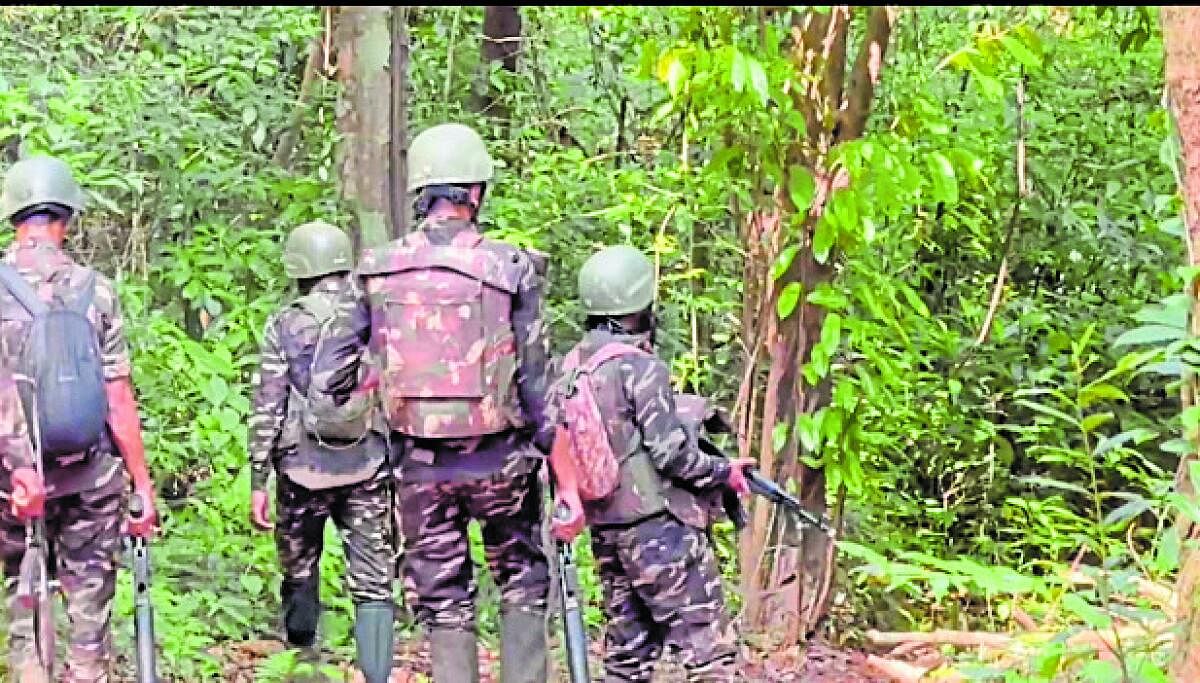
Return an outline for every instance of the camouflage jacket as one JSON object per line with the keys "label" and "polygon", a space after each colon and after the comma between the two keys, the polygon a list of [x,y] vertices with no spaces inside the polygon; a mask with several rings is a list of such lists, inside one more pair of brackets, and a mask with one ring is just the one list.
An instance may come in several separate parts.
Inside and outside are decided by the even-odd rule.
{"label": "camouflage jacket", "polygon": [[[302,395],[307,392],[312,377],[311,372],[320,329],[317,319],[299,307],[290,303],[270,317],[266,323],[260,350],[260,368],[253,381],[254,387],[249,442],[252,490],[266,490],[271,466],[307,488],[326,488],[365,481],[380,470],[386,455],[378,439],[370,447],[329,454],[313,453],[307,448],[300,448],[305,438],[298,408],[291,400],[293,387]],[[336,299],[342,291],[354,289],[352,279],[331,277],[318,281],[311,293]]]}
{"label": "camouflage jacket", "polygon": [[[74,262],[63,250],[49,243],[28,240],[14,243],[4,255],[4,262],[13,267],[26,279],[44,300],[73,301],[92,270]],[[105,381],[111,381],[130,377],[131,363],[118,296],[112,281],[96,272],[94,299],[86,315],[96,331]],[[60,465],[45,473],[48,497],[60,497],[104,485],[120,472],[122,464],[116,457],[116,449],[106,431],[106,438],[88,453],[82,454],[73,462],[60,460]],[[32,317],[5,288],[0,287],[0,361],[10,370],[15,369]]]}
{"label": "camouflage jacket", "polygon": [[18,468],[34,468],[34,453],[23,408],[12,373],[0,367],[0,486],[5,491],[10,490],[9,475]]}
{"label": "camouflage jacket", "polygon": [[[706,527],[710,520],[709,506],[693,493],[723,484],[729,480],[730,466],[726,459],[709,455],[698,449],[679,418],[666,364],[653,355],[630,355],[615,358],[598,367],[592,377],[592,385],[615,453],[621,461],[618,489],[604,500],[584,503],[589,523],[600,525],[628,525],[667,509],[682,521],[696,527]],[[594,330],[587,333],[578,345],[581,362],[608,343],[617,342],[648,348],[648,335],[616,335],[606,331]],[[548,418],[554,425],[561,422],[561,398],[566,380],[560,378],[550,389],[547,408]]]}
{"label": "camouflage jacket", "polygon": [[[540,456],[530,448],[531,442],[543,453],[548,452],[553,438],[553,426],[544,420],[548,349],[542,310],[546,262],[542,256],[504,243],[484,238],[477,248],[490,250],[518,266],[519,276],[512,300],[511,318],[516,347],[517,363],[515,374],[518,400],[526,427],[478,437],[457,439],[413,439],[393,433],[393,440],[399,442],[397,450],[405,454],[401,463],[407,481],[456,481],[481,478],[501,474],[514,476],[530,470],[530,460]],[[379,315],[364,292],[370,287],[370,275],[365,275],[363,288],[357,292],[344,292],[339,301],[339,324],[351,332],[336,339],[330,338],[322,354],[313,362],[315,371],[333,373],[329,385],[335,395],[346,395],[357,375],[362,346],[381,342],[371,339],[373,316]],[[448,245],[461,231],[477,229],[471,223],[459,220],[424,221],[419,228],[432,245]],[[397,241],[379,248],[383,250],[396,247]]]}

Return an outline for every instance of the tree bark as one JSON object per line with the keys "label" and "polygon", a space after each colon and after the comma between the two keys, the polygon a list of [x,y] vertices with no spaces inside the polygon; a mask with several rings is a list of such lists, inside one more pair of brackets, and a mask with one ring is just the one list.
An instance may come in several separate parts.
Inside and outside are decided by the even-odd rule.
{"label": "tree bark", "polygon": [[[1161,14],[1164,32],[1165,67],[1168,92],[1180,138],[1183,160],[1182,188],[1183,192],[1188,262],[1190,266],[1200,266],[1200,48],[1195,40],[1200,31],[1200,7],[1162,7]],[[1200,594],[1196,591],[1200,580],[1200,555],[1194,547],[1200,536],[1200,528],[1182,515],[1176,522],[1183,545],[1180,571],[1177,583],[1179,629],[1171,665],[1172,680],[1184,681],[1200,680]],[[1197,484],[1190,476],[1191,465],[1199,459],[1200,435],[1192,431],[1187,435],[1192,445],[1192,451],[1180,461],[1176,478],[1177,491],[1190,499],[1197,500]],[[1200,281],[1194,278],[1187,286],[1194,300],[1190,323],[1192,336],[1200,333]],[[1184,381],[1182,402],[1185,407],[1197,405],[1198,391],[1196,376],[1190,374]]]}
{"label": "tree bark", "polygon": [[391,82],[391,123],[392,137],[390,146],[391,180],[390,204],[392,231],[394,236],[404,235],[408,232],[412,223],[410,219],[411,204],[408,200],[407,184],[408,122],[408,79],[410,50],[408,24],[411,9],[407,6],[393,6],[391,16],[391,51],[390,60]]}
{"label": "tree bark", "polygon": [[489,78],[491,67],[494,62],[500,62],[503,68],[514,74],[517,70],[519,56],[521,52],[522,23],[519,6],[485,6],[480,66],[474,90],[473,103],[476,111],[506,119],[508,114],[502,103],[495,97]]}
{"label": "tree bark", "polygon": [[[812,253],[812,237],[831,195],[851,179],[831,173],[826,166],[830,151],[840,143],[863,135],[895,18],[895,8],[834,6],[825,13],[810,10],[796,15],[791,30],[790,55],[800,83],[812,84],[791,90],[794,104],[808,123],[808,134],[787,149],[787,174],[805,172],[814,178],[815,195],[810,207],[795,207],[788,192],[776,190],[773,207],[752,212],[745,233],[749,252],[744,277],[746,283],[743,328],[749,358],[737,412],[742,456],[758,452],[760,469],[774,477],[796,480],[800,499],[814,514],[826,511],[825,473],[800,462],[799,443],[791,429],[782,444],[775,444],[775,425],[793,425],[798,415],[815,411],[828,402],[828,380],[807,387],[800,370],[811,360],[811,350],[819,340],[825,316],[823,308],[803,302],[783,321],[776,313],[780,294],[793,282],[801,286],[802,297],[833,277],[834,254],[820,264]],[[753,501],[750,531],[742,537],[740,551],[746,622],[752,627],[782,635],[790,643],[809,633],[826,613],[833,567],[833,542],[813,529],[802,532],[800,549],[780,542],[772,555],[770,540],[785,531],[766,503]],[[853,10],[867,12],[866,30],[850,71],[847,75],[849,35]],[[772,279],[772,266],[798,226],[800,250],[780,278]],[[778,186],[789,187],[787,176]]]}
{"label": "tree bark", "polygon": [[396,235],[391,216],[392,178],[390,169],[391,161],[392,116],[390,63],[391,53],[390,8],[386,6],[339,6],[334,17],[333,42],[336,49],[337,77],[342,86],[336,109],[336,124],[342,139],[338,147],[339,181],[343,195],[352,208],[357,220],[352,235],[357,249],[384,244]]}

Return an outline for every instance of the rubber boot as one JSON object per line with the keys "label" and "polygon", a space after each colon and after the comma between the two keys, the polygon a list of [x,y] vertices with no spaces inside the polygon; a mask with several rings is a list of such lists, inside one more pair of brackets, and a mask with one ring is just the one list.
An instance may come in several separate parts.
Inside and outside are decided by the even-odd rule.
{"label": "rubber boot", "polygon": [[476,636],[473,632],[447,629],[432,629],[429,634],[431,650],[433,681],[437,683],[479,683],[478,650]]}
{"label": "rubber boot", "polygon": [[391,602],[381,601],[371,601],[357,605],[354,631],[357,653],[356,664],[363,673],[366,683],[385,683],[389,680],[393,661],[394,632],[393,630],[394,608]]}
{"label": "rubber boot", "polygon": [[501,683],[545,683],[547,679],[546,616],[545,611],[535,611],[502,605],[500,614],[501,648]]}

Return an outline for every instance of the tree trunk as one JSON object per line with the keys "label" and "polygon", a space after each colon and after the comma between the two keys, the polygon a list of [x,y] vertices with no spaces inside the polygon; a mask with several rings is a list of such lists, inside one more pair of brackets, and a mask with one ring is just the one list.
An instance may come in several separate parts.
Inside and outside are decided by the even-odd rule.
{"label": "tree trunk", "polygon": [[391,53],[390,60],[391,82],[391,128],[393,132],[390,146],[391,176],[391,193],[390,200],[392,231],[395,236],[407,234],[412,224],[410,203],[407,190],[408,116],[408,69],[410,54],[408,23],[411,9],[407,6],[393,6],[391,17]]}
{"label": "tree trunk", "polygon": [[338,148],[339,180],[343,195],[352,207],[357,220],[352,235],[357,249],[383,244],[397,235],[392,223],[392,179],[391,169],[392,110],[390,7],[384,6],[339,6],[334,17],[333,42],[336,47],[337,76],[342,86],[336,109],[336,126],[342,138]]}
{"label": "tree trunk", "polygon": [[[782,443],[775,443],[775,425],[793,425],[798,415],[813,412],[828,402],[828,381],[807,387],[801,371],[811,359],[811,350],[819,339],[825,316],[824,309],[804,302],[803,297],[833,276],[833,253],[821,264],[812,253],[813,235],[831,195],[850,181],[827,170],[828,154],[837,144],[863,135],[895,18],[895,8],[875,7],[856,10],[866,13],[866,29],[852,65],[847,54],[852,14],[851,6],[833,6],[825,14],[811,10],[794,15],[790,52],[799,82],[812,85],[792,89],[795,106],[809,123],[808,135],[787,149],[788,174],[807,173],[814,179],[815,194],[810,207],[795,207],[788,192],[776,190],[773,208],[751,212],[743,237],[748,250],[743,328],[749,356],[737,410],[741,455],[749,457],[757,450],[760,469],[772,476],[796,481],[800,498],[810,510],[821,515],[826,509],[825,473],[801,463],[798,440],[791,429]],[[814,530],[805,529],[798,549],[794,543],[770,542],[785,535],[786,529],[767,504],[760,500],[752,502],[751,527],[741,540],[742,580],[746,622],[752,627],[780,635],[791,643],[810,632],[826,611],[833,564],[833,542]],[[771,277],[773,264],[799,225],[799,251],[779,279]],[[801,285],[801,303],[783,320],[776,313],[780,295],[792,282]],[[778,186],[790,187],[788,177]]]}
{"label": "tree trunk", "polygon": [[508,113],[502,103],[494,96],[489,77],[493,62],[499,61],[504,69],[512,73],[517,72],[518,60],[521,50],[522,23],[519,6],[485,6],[480,66],[474,89],[473,103],[476,111],[503,119],[507,119]]}
{"label": "tree trunk", "polygon": [[[1200,51],[1195,38],[1200,32],[1200,7],[1163,7],[1161,11],[1164,33],[1166,81],[1183,153],[1183,170],[1182,185],[1186,226],[1186,242],[1189,265],[1200,266]],[[1172,680],[1185,681],[1200,680],[1200,594],[1196,590],[1200,580],[1200,554],[1193,548],[1200,537],[1200,528],[1182,515],[1177,521],[1178,532],[1184,543],[1176,591],[1178,596],[1178,616],[1181,622],[1171,666]],[[1200,447],[1200,434],[1192,431],[1187,435],[1192,444],[1191,454],[1181,459],[1176,478],[1176,487],[1180,493],[1195,500],[1197,496],[1197,484],[1190,476],[1191,465],[1197,461]],[[1188,285],[1194,301],[1190,323],[1193,336],[1200,334],[1200,282],[1195,278]],[[1196,376],[1190,374],[1184,382],[1182,401],[1185,408],[1196,405],[1199,397]]]}

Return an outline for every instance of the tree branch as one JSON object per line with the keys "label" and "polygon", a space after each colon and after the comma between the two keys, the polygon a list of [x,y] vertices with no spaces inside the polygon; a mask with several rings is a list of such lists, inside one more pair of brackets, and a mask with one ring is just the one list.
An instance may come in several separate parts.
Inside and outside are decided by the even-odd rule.
{"label": "tree branch", "polygon": [[308,57],[304,69],[295,107],[294,107],[287,127],[281,136],[272,160],[274,165],[285,168],[289,166],[290,160],[296,144],[300,136],[304,116],[308,108],[308,103],[319,65],[322,60],[324,53],[321,38],[314,38],[311,43]]}
{"label": "tree branch", "polygon": [[864,130],[875,88],[879,82],[890,36],[897,14],[897,8],[889,6],[871,7],[867,22],[867,31],[852,70],[845,102],[838,115],[837,140],[848,140],[860,137]]}

